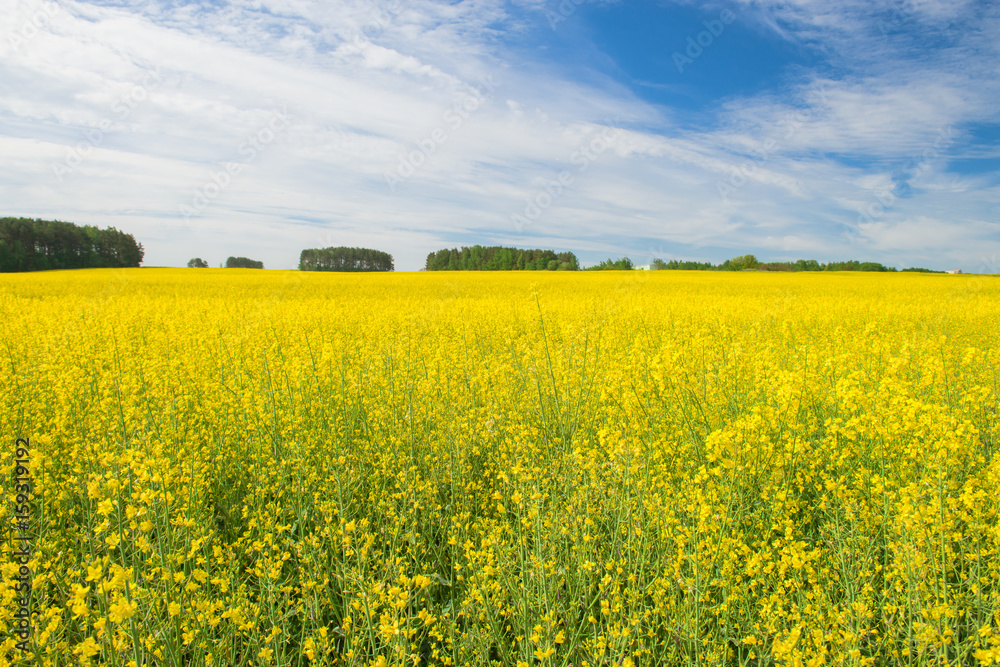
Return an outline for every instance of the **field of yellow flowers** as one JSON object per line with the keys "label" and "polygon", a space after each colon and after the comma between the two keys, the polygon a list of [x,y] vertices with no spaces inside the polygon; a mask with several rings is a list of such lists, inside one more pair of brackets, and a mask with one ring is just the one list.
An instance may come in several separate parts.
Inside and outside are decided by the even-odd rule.
{"label": "field of yellow flowers", "polygon": [[27,654],[15,648],[14,489],[6,478],[0,614],[0,665],[616,665],[1000,665],[1000,405],[1000,280],[986,277],[900,274],[542,273],[331,274],[221,270],[135,269],[0,275],[2,433],[11,470],[16,437],[30,440],[33,634]]}

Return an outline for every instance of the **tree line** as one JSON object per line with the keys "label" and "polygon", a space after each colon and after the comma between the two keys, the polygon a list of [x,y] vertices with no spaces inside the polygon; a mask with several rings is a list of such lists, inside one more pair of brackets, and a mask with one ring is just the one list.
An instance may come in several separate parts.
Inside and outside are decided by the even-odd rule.
{"label": "tree line", "polygon": [[67,222],[8,217],[0,219],[0,272],[14,272],[90,268],[118,268],[139,267],[144,257],[144,249],[133,236],[111,227],[103,229],[93,226],[80,226]]}
{"label": "tree line", "polygon": [[299,270],[306,271],[365,272],[389,272],[394,271],[394,261],[392,255],[382,251],[364,248],[352,247],[331,247],[320,249],[306,249],[301,252],[300,257]]}
{"label": "tree line", "polygon": [[[133,236],[111,227],[103,229],[58,221],[8,217],[0,219],[0,272],[20,272],[58,269],[139,267],[144,257],[144,249]],[[428,254],[425,265],[426,271],[459,271],[580,270],[581,266],[573,252],[557,253],[553,250],[474,245],[440,250]],[[760,262],[752,253],[732,258],[718,265],[707,262],[653,259],[649,268],[659,270],[741,271],[748,270],[783,272],[828,271],[897,272],[896,268],[874,262],[853,260],[827,263],[802,259],[792,262]],[[393,256],[382,251],[352,246],[302,250],[298,270],[309,271],[373,272],[394,270]],[[616,260],[608,259],[586,270],[631,270],[636,267],[627,256]],[[243,257],[228,257],[225,267],[264,269],[263,262]],[[189,267],[207,267],[208,263],[198,257],[188,263]],[[906,268],[903,272],[944,273],[922,268]]]}
{"label": "tree line", "polygon": [[[263,262],[244,257],[239,257],[229,256],[225,263],[225,268],[237,268],[260,269],[264,268]],[[187,268],[209,268],[209,264],[199,256],[188,261]]]}
{"label": "tree line", "polygon": [[[794,262],[776,262],[762,263],[753,255],[742,255],[728,260],[718,265],[707,262],[693,262],[687,261],[654,259],[651,264],[651,268],[657,270],[693,270],[716,271],[735,271],[750,270],[780,272],[829,271],[897,272],[896,267],[889,267],[877,262],[852,260],[839,262],[821,263],[816,260],[806,260],[800,259]],[[901,271],[907,272],[944,273],[921,268],[908,268]]]}
{"label": "tree line", "polygon": [[551,250],[537,249],[521,249],[508,247],[475,245],[471,247],[444,249],[428,254],[425,266],[426,271],[515,271],[522,270],[575,271],[581,268],[575,255],[570,252],[557,253]]}
{"label": "tree line", "polygon": [[585,270],[595,271],[612,270],[632,270],[635,268],[633,262],[627,257],[616,260],[609,259],[601,262],[597,265],[585,268]]}
{"label": "tree line", "polygon": [[225,268],[263,269],[264,266],[263,262],[244,257],[237,257],[229,256],[226,261]]}

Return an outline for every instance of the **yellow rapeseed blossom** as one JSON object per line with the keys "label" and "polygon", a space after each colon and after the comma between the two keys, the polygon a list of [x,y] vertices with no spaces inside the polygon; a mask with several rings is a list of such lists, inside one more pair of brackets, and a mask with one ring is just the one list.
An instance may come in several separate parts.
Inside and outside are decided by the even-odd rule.
{"label": "yellow rapeseed blossom", "polygon": [[137,603],[123,599],[113,603],[110,607],[108,617],[113,623],[121,623],[129,619],[136,613],[137,607]]}
{"label": "yellow rapeseed blossom", "polygon": [[[34,652],[21,654],[5,639],[0,660],[25,665],[90,664],[105,660],[136,664],[383,665],[895,665],[1000,665],[1000,307],[1000,280],[978,276],[644,272],[554,273],[326,274],[258,271],[138,269],[0,275],[3,352],[1,431],[30,441]],[[0,544],[0,636],[11,637],[19,598],[12,540]],[[16,489],[0,509],[11,526]]]}

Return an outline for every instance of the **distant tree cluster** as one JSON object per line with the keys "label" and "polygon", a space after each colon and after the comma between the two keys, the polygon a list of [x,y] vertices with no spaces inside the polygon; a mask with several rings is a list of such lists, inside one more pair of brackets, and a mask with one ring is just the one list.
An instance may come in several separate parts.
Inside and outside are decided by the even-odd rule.
{"label": "distant tree cluster", "polygon": [[21,272],[62,269],[140,267],[144,254],[143,246],[130,235],[111,227],[102,230],[93,226],[78,226],[72,223],[35,219],[0,217],[0,272]]}
{"label": "distant tree cluster", "polygon": [[192,258],[187,264],[187,268],[208,268],[209,266],[207,262],[200,258]]}
{"label": "distant tree cluster", "polygon": [[726,260],[723,264],[719,266],[719,270],[727,271],[740,271],[757,269],[760,263],[756,257],[751,254],[746,254]]}
{"label": "distant tree cluster", "polygon": [[428,254],[425,267],[427,271],[510,271],[525,270],[574,271],[579,270],[579,262],[572,252],[557,253],[551,250],[535,249],[530,250],[498,246],[487,247],[475,245],[471,247],[444,249]]}
{"label": "distant tree cluster", "polygon": [[828,271],[851,271],[874,272],[894,272],[898,270],[893,267],[888,267],[876,262],[860,262],[856,260],[841,262],[832,262],[823,266],[823,270]]}
{"label": "distant tree cluster", "polygon": [[625,257],[618,260],[609,259],[601,262],[597,265],[589,267],[585,270],[595,271],[610,270],[634,270],[634,263],[627,257]]}
{"label": "distant tree cluster", "polygon": [[757,265],[756,269],[760,271],[783,272],[820,271],[824,269],[816,260],[799,260],[795,263],[785,262],[780,262],[762,263]]}
{"label": "distant tree cluster", "polygon": [[[686,270],[731,271],[753,270],[775,272],[832,271],[888,272],[897,272],[896,268],[887,266],[876,262],[863,262],[855,260],[823,264],[815,260],[798,260],[794,262],[780,262],[760,263],[754,255],[743,255],[726,261],[718,265],[709,263],[654,259],[651,268],[661,270]],[[932,272],[926,269],[903,269],[903,271]]]}
{"label": "distant tree cluster", "polygon": [[390,272],[394,270],[394,261],[392,255],[383,251],[353,247],[332,247],[321,249],[304,249],[300,255],[299,271],[366,272]]}
{"label": "distant tree cluster", "polygon": [[260,269],[264,268],[263,262],[254,260],[244,257],[231,257],[226,260],[225,268],[237,268]]}
{"label": "distant tree cluster", "polygon": [[653,260],[651,265],[654,270],[714,270],[716,266],[707,262],[683,261],[675,260],[665,261],[658,258]]}
{"label": "distant tree cluster", "polygon": [[719,271],[766,270],[794,270],[783,264],[762,264],[753,254],[747,254],[729,259],[719,265],[714,265],[709,262],[696,262],[672,260],[666,262],[660,259],[654,259],[650,267],[655,270],[696,270]]}

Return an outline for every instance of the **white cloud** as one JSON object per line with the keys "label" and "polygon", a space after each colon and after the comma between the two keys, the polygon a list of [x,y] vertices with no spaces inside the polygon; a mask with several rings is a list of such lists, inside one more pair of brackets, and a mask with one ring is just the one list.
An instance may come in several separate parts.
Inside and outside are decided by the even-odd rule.
{"label": "white cloud", "polygon": [[[925,256],[945,240],[970,257],[996,238],[996,228],[982,223],[997,206],[995,182],[945,172],[949,159],[996,154],[959,133],[934,161],[907,181],[916,193],[896,201],[862,232],[845,233],[876,194],[890,188],[901,165],[933,146],[939,130],[997,120],[996,59],[963,66],[970,54],[997,53],[987,36],[998,24],[988,15],[966,21],[967,35],[939,53],[936,60],[908,57],[904,46],[877,44],[885,64],[871,59],[875,19],[865,3],[757,2],[744,11],[787,39],[831,49],[849,66],[843,74],[752,97],[728,99],[714,111],[715,124],[699,131],[682,130],[672,111],[644,103],[620,83],[594,73],[582,80],[504,46],[504,32],[524,30],[528,18],[499,0],[386,2],[289,0],[243,0],[220,7],[136,0],[115,5],[62,0],[29,40],[0,40],[0,145],[0,195],[10,208],[2,214],[50,217],[127,229],[145,242],[148,265],[183,265],[190,256],[258,255],[270,268],[293,267],[302,247],[321,244],[378,246],[395,254],[398,268],[416,269],[429,251],[455,243],[500,242],[636,254],[656,246],[771,251],[778,256],[812,253],[824,259]],[[575,181],[521,234],[509,219],[564,169]],[[194,219],[179,214],[227,163],[236,162],[243,168]],[[906,20],[933,24],[968,15],[967,2],[928,3]],[[611,146],[581,169],[578,151],[612,125],[622,128]],[[20,28],[43,4],[13,0],[0,9],[0,22]],[[246,149],[280,111],[287,110],[290,124],[254,151]],[[723,200],[717,186],[748,165],[744,182]],[[87,154],[68,175],[55,173],[88,147]],[[521,2],[521,10],[542,11],[544,3]],[[386,173],[402,177],[392,192]]]}

